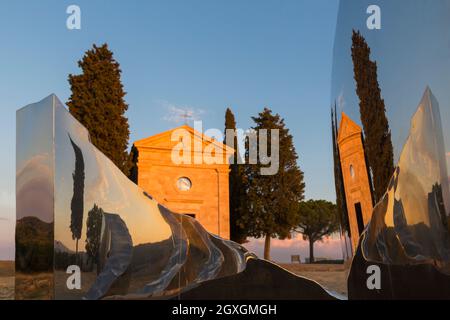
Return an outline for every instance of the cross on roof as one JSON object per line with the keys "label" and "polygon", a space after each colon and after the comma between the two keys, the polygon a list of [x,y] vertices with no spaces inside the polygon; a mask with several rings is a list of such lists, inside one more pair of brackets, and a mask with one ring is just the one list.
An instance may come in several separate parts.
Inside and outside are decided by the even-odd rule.
{"label": "cross on roof", "polygon": [[188,119],[192,119],[192,112],[189,112],[187,109],[182,116],[181,114],[181,118],[184,120],[184,124],[188,124]]}

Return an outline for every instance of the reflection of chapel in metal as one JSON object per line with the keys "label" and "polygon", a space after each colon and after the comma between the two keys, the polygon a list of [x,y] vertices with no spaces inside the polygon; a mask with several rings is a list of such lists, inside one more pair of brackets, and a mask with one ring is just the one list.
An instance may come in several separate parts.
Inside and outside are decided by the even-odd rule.
{"label": "reflection of chapel in metal", "polygon": [[373,206],[370,177],[364,151],[363,138],[361,128],[344,113],[342,113],[337,140],[339,148],[343,179],[351,237],[352,246],[353,252],[356,252],[356,248],[358,244],[359,238],[365,226],[370,220],[372,213]]}
{"label": "reflection of chapel in metal", "polygon": [[[183,126],[134,142],[139,154],[137,167],[138,171],[138,185],[159,202],[175,212],[185,214],[195,218],[210,232],[229,240],[229,167],[227,159],[234,153],[233,149],[216,140],[206,136],[187,125]],[[191,150],[185,159],[190,159],[190,163],[175,164],[172,158],[172,150],[181,143],[191,146]],[[212,163],[219,150],[223,155],[221,163]],[[179,155],[184,156],[181,150]]]}

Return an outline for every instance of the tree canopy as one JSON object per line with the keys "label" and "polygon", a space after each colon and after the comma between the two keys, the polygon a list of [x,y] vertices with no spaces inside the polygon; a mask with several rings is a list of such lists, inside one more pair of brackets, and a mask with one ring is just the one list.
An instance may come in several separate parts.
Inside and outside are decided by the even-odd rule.
{"label": "tree canopy", "polygon": [[310,253],[310,263],[314,263],[314,248],[313,246],[316,241],[321,241],[326,236],[330,235],[339,229],[339,219],[336,205],[328,201],[322,200],[308,200],[308,201],[300,203],[297,208],[299,215],[299,221],[297,229],[298,232],[302,233],[303,239],[309,241]]}
{"label": "tree canopy", "polygon": [[238,243],[244,243],[246,240],[246,233],[245,226],[239,222],[239,217],[243,214],[245,206],[245,200],[246,194],[244,186],[244,168],[242,164],[239,164],[238,157],[240,157],[238,147],[238,142],[236,130],[236,123],[234,115],[230,108],[227,108],[225,115],[225,136],[224,143],[227,144],[227,136],[229,133],[226,129],[230,129],[234,131],[233,143],[229,146],[234,148],[233,161],[230,166],[229,183],[229,191],[230,223],[230,239]]}
{"label": "tree canopy", "polygon": [[[270,129],[279,129],[279,168],[277,173],[272,175],[261,175],[261,169],[265,166],[258,155],[257,164],[250,164],[245,166],[247,201],[246,211],[241,217],[239,221],[245,226],[249,236],[265,238],[264,259],[270,259],[270,238],[275,237],[282,239],[290,237],[292,229],[298,224],[298,213],[296,209],[299,203],[304,197],[304,190],[303,173],[298,166],[297,161],[298,157],[293,142],[293,138],[280,115],[272,113],[270,109],[266,108],[256,117],[252,117],[255,124],[253,130],[267,129],[267,150],[272,150]],[[246,159],[249,158],[250,149],[247,142],[246,153]],[[258,134],[258,142],[262,136]]]}
{"label": "tree canopy", "polygon": [[78,254],[78,242],[81,237],[83,220],[84,206],[85,168],[84,159],[82,151],[74,141],[73,141],[69,135],[69,138],[74,151],[75,157],[75,166],[73,174],[73,194],[71,202],[71,218],[70,229],[72,233],[72,237],[76,242],[76,254]]}
{"label": "tree canopy", "polygon": [[109,49],[106,43],[101,46],[93,45],[92,49],[88,50],[78,64],[82,71],[80,75],[68,75],[72,93],[67,103],[70,112],[89,132],[92,143],[111,160],[119,168],[128,175],[129,160],[127,151],[129,135],[129,129],[128,120],[125,116],[128,106],[124,100],[125,93],[121,81],[121,71],[119,63],[114,59],[113,54]]}
{"label": "tree canopy", "polygon": [[371,50],[366,41],[359,31],[353,31],[351,48],[354,71],[354,78],[356,82],[356,92],[359,98],[360,114],[364,132],[364,146],[369,166],[371,170],[374,190],[375,200],[379,201],[385,193],[394,170],[393,149],[388,121],[386,114],[385,103],[381,96],[381,90],[378,83],[377,74],[377,66],[376,62],[370,60],[370,54]]}
{"label": "tree canopy", "polygon": [[98,261],[98,254],[100,246],[101,229],[102,229],[103,214],[104,214],[103,210],[94,203],[94,206],[88,213],[86,224],[87,229],[86,232],[86,243],[85,247],[87,255],[92,262],[97,263]]}

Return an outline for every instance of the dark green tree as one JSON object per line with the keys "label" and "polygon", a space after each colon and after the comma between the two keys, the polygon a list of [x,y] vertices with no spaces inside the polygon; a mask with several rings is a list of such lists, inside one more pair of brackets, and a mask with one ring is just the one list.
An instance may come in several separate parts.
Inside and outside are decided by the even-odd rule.
{"label": "dark green tree", "polygon": [[78,256],[78,242],[81,237],[82,229],[83,218],[84,202],[84,189],[85,171],[84,158],[81,150],[74,142],[69,135],[69,138],[75,154],[75,169],[72,175],[73,179],[73,194],[71,202],[71,220],[70,229],[72,233],[72,239],[76,240],[76,256]]}
{"label": "dark green tree", "polygon": [[[277,173],[273,175],[261,175],[261,168],[267,167],[259,155],[257,164],[250,164],[245,167],[247,198],[246,212],[241,217],[240,222],[248,229],[248,235],[258,238],[265,237],[264,258],[270,260],[270,241],[273,236],[282,239],[289,238],[293,229],[299,224],[297,205],[304,197],[304,190],[303,173],[299,168],[297,164],[298,157],[293,144],[293,138],[286,127],[283,119],[277,114],[273,115],[270,109],[266,108],[256,117],[251,117],[255,123],[254,130],[267,129],[267,151],[271,150],[271,129],[279,129],[279,168]],[[246,155],[247,162],[252,148],[247,142]],[[262,135],[258,133],[258,141]]]}
{"label": "dark green tree", "polygon": [[314,263],[314,242],[323,240],[323,237],[330,235],[339,229],[339,219],[336,210],[336,205],[330,202],[323,200],[309,200],[301,203],[297,206],[300,218],[300,221],[296,231],[302,233],[303,239],[309,241],[309,251],[310,263]]}
{"label": "dark green tree", "polygon": [[233,160],[230,166],[229,183],[229,191],[230,223],[230,239],[238,243],[244,243],[246,240],[246,234],[245,227],[239,218],[243,214],[245,206],[245,198],[246,194],[244,186],[244,168],[240,156],[238,148],[238,142],[236,128],[236,123],[234,115],[231,110],[228,107],[225,114],[225,136],[224,143],[227,144],[227,135],[231,133],[226,130],[233,130],[233,135],[228,140],[234,139],[232,141],[228,141],[229,146],[235,149],[235,151],[232,157]]}
{"label": "dark green tree", "polygon": [[356,92],[359,98],[360,114],[364,132],[364,145],[369,166],[371,171],[374,190],[375,201],[379,201],[387,189],[391,177],[394,171],[393,150],[390,131],[384,101],[381,96],[381,92],[377,78],[377,66],[376,62],[370,60],[370,49],[366,41],[359,31],[353,30],[352,39],[352,48],[351,48],[354,71],[354,78],[356,82]]}
{"label": "dark green tree", "polygon": [[107,43],[101,46],[93,45],[92,49],[87,51],[78,64],[82,71],[79,75],[69,75],[69,81],[72,93],[67,103],[70,113],[86,127],[89,132],[92,143],[111,160],[119,168],[126,174],[127,173],[129,159],[127,151],[129,132],[128,119],[124,116],[128,106],[124,100],[125,93],[121,81],[121,70],[118,62],[113,58],[113,54],[108,48]]}
{"label": "dark green tree", "polygon": [[128,170],[127,168],[128,174],[128,178],[136,184],[138,183],[138,166],[137,166],[139,154],[138,150],[135,146],[133,143],[129,155]]}
{"label": "dark green tree", "polygon": [[98,263],[98,252],[100,245],[100,240],[102,224],[103,215],[104,213],[102,209],[95,204],[94,203],[94,207],[88,212],[88,215],[86,225],[87,229],[86,234],[86,244],[85,246],[86,252],[90,260],[95,263]]}

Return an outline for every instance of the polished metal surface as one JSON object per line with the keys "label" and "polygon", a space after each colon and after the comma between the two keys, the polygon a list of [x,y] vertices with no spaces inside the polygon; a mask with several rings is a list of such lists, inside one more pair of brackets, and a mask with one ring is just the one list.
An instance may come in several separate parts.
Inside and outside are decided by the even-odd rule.
{"label": "polished metal surface", "polygon": [[397,167],[384,196],[374,209],[373,216],[362,237],[361,247],[363,256],[368,260],[388,264],[400,264],[404,265],[428,263],[436,266],[440,271],[450,274],[450,238],[449,231],[450,213],[449,204],[450,196],[441,119],[438,102],[428,87],[411,121],[410,133],[401,153]]}
{"label": "polished metal surface", "polygon": [[[91,144],[87,130],[72,117],[56,96],[52,95],[37,103],[23,108],[17,113],[17,195],[19,232],[24,220],[29,223],[28,229],[18,233],[18,257],[18,271],[26,275],[36,271],[46,272],[54,282],[49,289],[50,295],[43,297],[32,287],[20,289],[16,296],[23,298],[26,290],[40,298],[70,299],[137,298],[172,297],[201,282],[228,276],[244,270],[248,259],[256,257],[240,245],[209,234],[194,218],[172,212],[158,203],[131,181],[105,156]],[[70,275],[67,271],[73,264],[80,268],[81,288],[74,289],[67,285]],[[31,243],[26,239],[29,229],[33,229],[36,223],[40,225],[44,236]],[[36,257],[44,261],[39,264],[35,264]],[[36,204],[43,204],[37,209]]]}
{"label": "polished metal surface", "polygon": [[[364,222],[363,233],[351,231],[345,223],[342,234],[342,247],[345,255],[351,256],[351,267],[347,283],[349,299],[450,299],[450,238],[449,234],[450,196],[449,192],[450,170],[450,73],[444,71],[450,68],[448,33],[450,29],[450,3],[445,0],[428,1],[420,0],[411,0],[407,2],[384,0],[340,0],[334,40],[331,91],[331,102],[337,114],[344,112],[364,130],[365,153],[374,192],[373,210],[362,211],[370,219]],[[376,154],[369,155],[367,150],[382,147],[388,156],[379,154],[389,170],[379,190],[374,185],[375,179],[381,179],[373,173],[383,166]],[[338,191],[344,190],[345,194],[358,194],[359,189],[345,186],[338,179]],[[364,54],[359,55],[352,48],[359,47],[364,41]],[[377,112],[369,113],[374,106],[379,106]],[[362,77],[355,76],[355,70],[361,72]],[[353,32],[358,33],[362,38],[353,36]],[[377,19],[378,26],[371,24]],[[388,121],[382,125],[383,117]],[[390,154],[392,144],[392,161]]]}
{"label": "polished metal surface", "polygon": [[[431,90],[427,88],[411,121],[410,132],[400,155],[399,161],[386,192],[374,209],[370,223],[366,227],[360,239],[358,248],[353,259],[348,279],[348,287],[349,299],[450,299],[450,252],[449,209],[448,205],[449,195],[448,175],[445,159],[445,153],[439,105]],[[378,283],[376,288],[368,285],[369,281],[378,277]]]}

